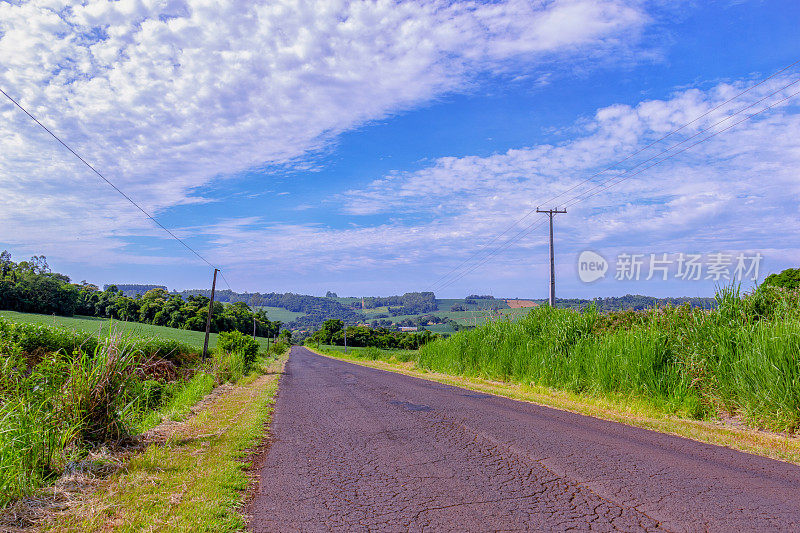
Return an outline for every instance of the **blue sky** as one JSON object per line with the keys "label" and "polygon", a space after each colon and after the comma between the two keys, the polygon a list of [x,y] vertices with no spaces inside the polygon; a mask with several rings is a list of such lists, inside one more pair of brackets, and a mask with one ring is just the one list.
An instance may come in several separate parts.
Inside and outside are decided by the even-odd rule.
{"label": "blue sky", "polygon": [[[539,225],[509,244],[492,238],[544,200],[578,185],[559,205],[593,185],[579,182],[609,167],[596,181],[612,176],[708,128],[706,136],[739,119],[713,126],[746,105],[748,114],[781,102],[750,120],[572,207],[556,221],[559,297],[584,297],[629,294],[711,296],[718,279],[684,280],[675,276],[679,254],[729,256],[762,254],[761,275],[800,264],[799,220],[800,96],[780,101],[800,90],[800,66],[793,67],[625,163],[620,160],[800,58],[800,4],[794,1],[662,2],[599,0],[417,3],[403,2],[232,2],[223,9],[192,1],[0,2],[0,84],[160,220],[222,269],[234,290],[386,295],[429,288],[446,298],[479,292],[511,297],[547,296],[547,228]],[[163,283],[178,289],[208,285],[210,269],[167,237],[4,101],[0,106],[0,244],[18,259],[41,252],[76,281]],[[576,258],[584,250],[596,251],[611,263],[606,278],[589,284],[579,281]],[[642,280],[614,280],[615,259],[621,252],[645,257]],[[666,254],[673,267],[666,281],[646,278],[649,254]]]}

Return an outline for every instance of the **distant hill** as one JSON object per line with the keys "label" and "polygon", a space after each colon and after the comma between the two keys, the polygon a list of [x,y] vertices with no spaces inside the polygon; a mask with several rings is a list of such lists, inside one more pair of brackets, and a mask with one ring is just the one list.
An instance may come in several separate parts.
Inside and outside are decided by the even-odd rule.
{"label": "distant hill", "polygon": [[[237,293],[231,290],[220,290],[215,293],[215,300],[224,303],[244,302],[252,308],[265,307],[276,307],[303,314],[285,325],[293,329],[301,329],[319,326],[324,320],[332,318],[344,320],[345,322],[354,324],[362,321],[363,315],[333,299],[292,293]],[[179,293],[185,298],[191,295],[202,295],[210,298],[210,289],[194,289]]]}
{"label": "distant hill", "polygon": [[107,284],[102,288],[105,290],[112,286],[116,286],[118,290],[121,290],[126,297],[130,297],[132,298],[138,295],[142,295],[153,289],[162,289],[167,290],[167,287],[163,285],[139,284]]}
{"label": "distant hill", "polygon": [[[530,308],[548,303],[545,299],[504,298],[487,295],[472,295],[458,299],[438,299],[433,292],[406,293],[401,296],[369,297],[341,297],[330,291],[323,297],[291,293],[237,293],[230,290],[218,290],[216,294],[216,300],[223,303],[243,302],[254,308],[262,307],[279,308],[298,314],[284,325],[291,329],[316,329],[326,320],[332,318],[344,320],[348,324],[365,323],[384,326],[418,326],[445,333],[478,323],[498,313],[513,319],[528,313]],[[688,297],[662,298],[639,295],[626,295],[621,297],[611,297],[591,299],[557,299],[556,307],[579,309],[588,308],[593,302],[600,311],[639,310],[670,305],[677,306],[686,303],[694,307],[713,308],[717,304],[713,298],[692,298]],[[179,292],[185,299],[190,295],[210,296],[210,289],[196,289]],[[141,285],[137,288],[157,287]]]}

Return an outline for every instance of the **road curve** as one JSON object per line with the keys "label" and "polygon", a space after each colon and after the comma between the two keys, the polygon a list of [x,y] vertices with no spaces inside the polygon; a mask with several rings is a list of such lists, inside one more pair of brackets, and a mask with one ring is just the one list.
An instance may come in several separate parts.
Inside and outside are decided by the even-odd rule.
{"label": "road curve", "polygon": [[258,489],[250,505],[251,529],[257,532],[316,531],[474,531],[545,530],[795,531],[800,530],[800,467],[668,435],[329,359],[295,346],[281,378],[272,431],[274,440],[261,464]]}

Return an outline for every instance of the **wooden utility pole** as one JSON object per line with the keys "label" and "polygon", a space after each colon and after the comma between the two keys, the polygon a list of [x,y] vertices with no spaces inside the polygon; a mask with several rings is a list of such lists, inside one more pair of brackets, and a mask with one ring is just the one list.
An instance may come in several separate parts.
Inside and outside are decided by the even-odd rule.
{"label": "wooden utility pole", "polygon": [[256,337],[256,319],[257,318],[253,317],[253,338],[255,341]]}
{"label": "wooden utility pole", "polygon": [[215,268],[214,271],[213,277],[211,294],[208,312],[205,333],[205,338],[203,352],[203,357],[204,359],[208,357],[208,350],[209,338],[212,314],[215,295],[215,288],[218,269]]}
{"label": "wooden utility pole", "polygon": [[544,213],[549,215],[549,235],[550,239],[549,243],[550,257],[550,280],[549,303],[550,307],[555,307],[555,281],[554,258],[553,220],[555,215],[558,214],[567,213],[566,208],[563,210],[556,209],[544,210],[537,208],[537,213]]}
{"label": "wooden utility pole", "polygon": [[347,330],[346,332],[347,326],[345,322],[343,327],[344,333],[344,344],[345,354],[349,353],[348,352],[347,343]]}

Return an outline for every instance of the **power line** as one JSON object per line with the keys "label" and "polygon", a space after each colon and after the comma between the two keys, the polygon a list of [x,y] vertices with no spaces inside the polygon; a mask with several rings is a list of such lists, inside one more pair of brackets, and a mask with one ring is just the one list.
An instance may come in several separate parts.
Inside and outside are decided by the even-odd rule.
{"label": "power line", "polygon": [[[569,207],[581,202],[607,189],[631,178],[661,163],[666,160],[686,151],[693,147],[726,131],[748,120],[753,117],[762,113],[800,94],[799,90],[766,107],[718,131],[713,133],[678,151],[649,165],[633,174],[627,176],[623,173],[600,184],[571,199],[565,206]],[[607,183],[609,184],[592,193],[587,195],[585,194]],[[617,182],[611,183],[616,178],[620,178]],[[789,85],[799,82],[798,80]]]}
{"label": "power line", "polygon": [[[779,70],[755,84],[750,86],[737,94],[698,116],[634,152],[622,159],[613,163],[555,196],[539,203],[537,205],[548,204],[583,185],[592,181],[596,177],[639,154],[725,106],[735,100],[800,63],[799,59]],[[532,208],[500,233],[495,235],[491,240],[483,245],[465,260],[440,277],[425,289],[432,289],[459,270],[468,263],[478,256],[493,243],[535,212],[537,208]],[[643,162],[631,168],[645,163]],[[663,151],[655,157],[664,153]]]}
{"label": "power line", "polygon": [[220,269],[220,275],[225,283],[229,290],[233,291],[230,285],[225,277],[223,272]]}
{"label": "power line", "polygon": [[[643,172],[693,147],[723,132],[728,130],[745,121],[795,96],[800,93],[799,91],[782,99],[759,111],[750,115],[743,119],[725,128],[706,137],[687,147],[664,158],[633,174],[626,176],[622,173],[616,177],[625,176],[620,181],[611,184],[589,196],[582,198],[578,195],[569,200],[565,207],[570,207],[601,192],[606,189]],[[508,248],[514,242],[530,233],[542,225],[543,221],[538,223],[534,222],[521,230],[515,235],[507,240],[498,248],[494,250],[481,261],[468,270],[450,280],[439,287],[438,290],[444,289],[485,264],[494,256]],[[612,181],[613,178],[606,182]]]}
{"label": "power line", "polygon": [[[577,204],[603,191],[637,175],[710,139],[800,94],[799,91],[785,97],[746,117],[720,130],[709,135],[686,147],[663,158],[632,174],[628,174],[629,170],[609,179],[586,191],[570,199],[564,204],[567,208]],[[540,226],[542,222],[538,223],[534,222],[506,241],[498,248],[492,251],[480,262],[468,270],[456,276],[439,286],[437,290],[442,290],[478,268],[487,262],[498,253],[508,248],[512,243],[528,234]],[[773,95],[800,81],[796,80],[754,103],[741,109],[728,117],[701,131],[700,134],[733,117],[756,104]],[[697,134],[661,152],[661,154],[668,152],[697,136]],[[607,185],[587,196],[583,195],[603,185]],[[616,178],[619,181],[613,182]]]}
{"label": "power line", "polygon": [[436,290],[440,291],[456,282],[465,276],[479,268],[488,262],[492,257],[508,248],[517,240],[523,237],[544,224],[544,220],[536,220],[527,226],[522,228],[519,232],[512,237],[502,243],[501,246],[494,250],[480,261],[464,272],[454,277],[445,283],[439,286]]}
{"label": "power line", "polygon": [[59,143],[70,152],[92,171],[127,200],[149,219],[196,256],[212,268],[216,267],[151,215],[129,196],[108,179],[74,150],[43,124],[17,101],[1,88],[0,92],[18,108],[43,129]]}

